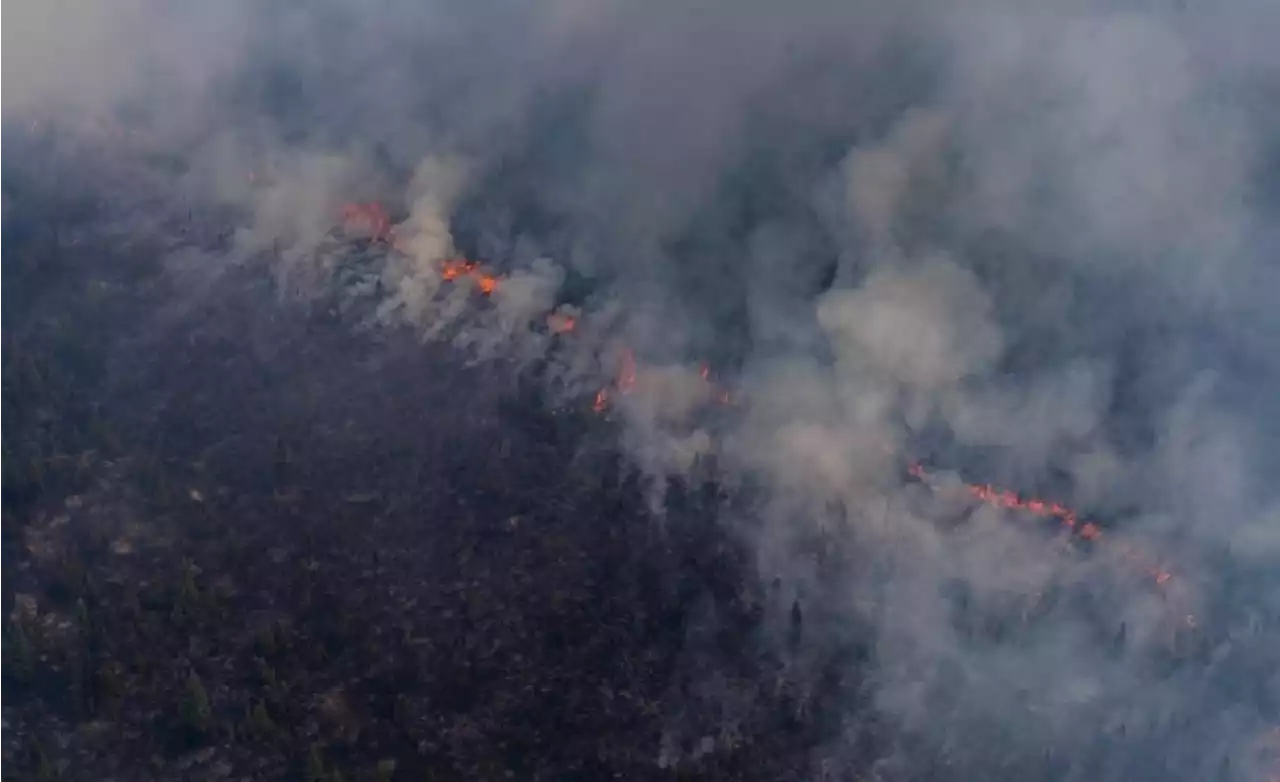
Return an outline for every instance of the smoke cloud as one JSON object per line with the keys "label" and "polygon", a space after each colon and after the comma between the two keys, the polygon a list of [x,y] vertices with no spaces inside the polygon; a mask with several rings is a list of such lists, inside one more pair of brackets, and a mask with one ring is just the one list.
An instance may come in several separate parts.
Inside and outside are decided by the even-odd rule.
{"label": "smoke cloud", "polygon": [[[565,403],[588,408],[599,389],[660,510],[666,479],[715,475],[754,498],[721,519],[753,547],[761,573],[806,605],[806,651],[867,633],[866,700],[849,705],[840,736],[814,762],[874,770],[879,778],[1262,779],[1280,767],[1280,502],[1273,479],[1280,464],[1280,328],[1275,125],[1280,59],[1266,34],[1280,19],[1271,4],[1241,0],[1201,10],[1173,2],[938,3],[542,2],[175,3],[141,0],[102,8],[36,0],[10,3],[4,37],[3,123],[36,134],[59,132],[110,164],[118,186],[167,194],[130,228],[144,234],[185,210],[226,220],[225,240],[201,259],[224,268],[260,265],[288,299],[367,304],[358,325],[450,341],[477,358],[542,363]],[[1103,529],[1097,541],[1059,535],[1034,515],[975,502],[966,484],[990,484],[1068,505]],[[344,204],[380,202],[391,229],[339,240]],[[878,758],[859,757],[868,708],[884,716],[895,738]],[[678,763],[677,742],[654,748],[655,763]],[[745,694],[708,684],[731,712]],[[789,599],[765,618],[785,628]],[[914,463],[927,464],[929,481],[909,478]],[[479,265],[464,275],[448,265],[465,258]]]}

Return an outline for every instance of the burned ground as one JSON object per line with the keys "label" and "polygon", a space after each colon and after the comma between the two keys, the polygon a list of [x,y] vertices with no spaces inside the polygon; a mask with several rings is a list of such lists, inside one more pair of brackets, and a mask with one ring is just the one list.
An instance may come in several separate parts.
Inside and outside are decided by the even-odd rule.
{"label": "burned ground", "polygon": [[[4,417],[5,777],[41,779],[418,779],[793,778],[809,769],[855,687],[846,654],[819,656],[820,688],[788,666],[788,651],[760,641],[771,586],[757,584],[749,554],[715,519],[725,497],[713,484],[669,486],[666,518],[653,517],[636,474],[612,445],[611,423],[582,409],[553,409],[517,367],[477,363],[406,337],[362,334],[331,314],[282,305],[261,271],[248,267],[211,279],[201,294],[172,307],[175,276],[161,274],[157,250],[173,237],[110,236],[110,203],[89,193],[80,211],[9,176],[6,172],[5,276]],[[198,214],[177,233],[220,241],[220,229],[199,230]]]}

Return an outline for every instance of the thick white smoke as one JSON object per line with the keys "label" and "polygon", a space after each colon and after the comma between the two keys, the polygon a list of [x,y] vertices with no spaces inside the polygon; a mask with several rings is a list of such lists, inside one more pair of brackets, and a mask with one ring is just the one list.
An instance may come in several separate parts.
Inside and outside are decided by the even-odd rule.
{"label": "thick white smoke", "polygon": [[[196,208],[231,208],[239,223],[221,263],[265,262],[289,294],[330,295],[351,259],[332,234],[345,202],[381,200],[394,219],[394,246],[339,295],[375,297],[371,324],[451,341],[477,356],[553,361],[553,374],[588,406],[596,388],[613,389],[608,408],[634,461],[655,478],[696,475],[713,456],[725,481],[759,490],[758,508],[725,523],[753,541],[761,570],[815,606],[805,636],[816,645],[871,627],[870,700],[903,738],[874,763],[886,778],[1259,779],[1268,761],[1260,743],[1280,717],[1280,501],[1272,480],[1280,463],[1280,329],[1275,126],[1280,63],[1267,38],[1280,13],[1248,0],[1201,10],[1170,2],[941,3],[579,2],[225,4],[137,3],[116,14],[45,2],[11,3],[5,37],[5,125],[35,120],[80,132],[96,123],[144,132],[149,152],[183,161],[171,181]],[[985,482],[1049,494],[1105,521],[1104,539],[1083,547],[1043,533],[1042,520],[975,504],[962,483]],[[470,253],[500,282],[487,297],[447,265]],[[815,539],[853,562],[834,579],[812,553]],[[849,719],[849,735],[823,752],[852,766],[858,720]],[[906,480],[908,464],[930,460],[934,486]],[[578,325],[561,340],[546,325],[553,311]],[[1154,586],[1150,561],[1175,575]],[[575,298],[570,279],[587,279],[590,294]]]}

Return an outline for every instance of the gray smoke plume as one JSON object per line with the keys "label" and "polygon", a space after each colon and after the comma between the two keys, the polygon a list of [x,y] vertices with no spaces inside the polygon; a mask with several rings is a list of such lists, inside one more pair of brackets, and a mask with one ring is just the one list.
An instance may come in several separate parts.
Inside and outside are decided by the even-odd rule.
{"label": "gray smoke plume", "polygon": [[[1199,7],[1173,2],[936,3],[582,2],[179,3],[139,0],[105,10],[34,0],[10,4],[4,36],[4,123],[62,128],[122,170],[174,194],[159,210],[225,210],[237,226],[216,264],[265,263],[288,296],[373,299],[362,325],[449,340],[478,357],[550,362],[555,379],[583,407],[603,387],[626,448],[661,493],[664,478],[698,476],[710,460],[727,485],[751,485],[759,500],[726,523],[753,544],[763,578],[777,578],[806,603],[805,647],[870,633],[866,702],[849,706],[845,733],[814,765],[873,768],[879,778],[1262,779],[1280,767],[1280,502],[1274,480],[1280,461],[1280,285],[1276,124],[1280,117],[1280,58],[1270,43],[1280,12],[1260,0]],[[1041,494],[1102,525],[1098,541],[1047,534],[1044,519],[975,502],[966,482]],[[345,202],[383,202],[397,248],[351,269],[350,246],[332,238]],[[880,758],[855,758],[867,708],[885,715],[897,739]],[[489,297],[446,265],[465,256],[501,281]],[[551,336],[549,316],[575,319],[572,339]],[[709,681],[730,712],[746,695]],[[154,230],[163,214],[139,214],[135,231]],[[927,482],[907,478],[914,462],[928,465]],[[784,629],[789,599],[767,621]],[[654,758],[679,762],[671,741]]]}

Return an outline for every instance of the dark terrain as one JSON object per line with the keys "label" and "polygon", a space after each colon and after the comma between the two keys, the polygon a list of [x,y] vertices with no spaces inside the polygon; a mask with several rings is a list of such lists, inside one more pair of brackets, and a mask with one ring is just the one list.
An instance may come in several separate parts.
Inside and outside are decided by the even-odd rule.
{"label": "dark terrain", "polygon": [[[423,346],[407,335],[360,333],[322,311],[280,303],[262,270],[247,267],[191,282],[162,263],[177,244],[216,246],[226,238],[199,213],[156,220],[152,235],[114,219],[138,208],[74,178],[43,187],[5,166],[3,401],[4,767],[5,779],[794,779],[809,773],[853,685],[834,672],[849,668],[832,655],[813,688],[786,664],[790,654],[761,640],[762,622],[789,622],[793,645],[802,633],[800,614],[769,609],[771,586],[758,584],[749,555],[715,520],[727,498],[713,485],[668,487],[667,518],[652,518],[636,475],[611,445],[611,424],[588,409],[549,407],[535,382],[505,363],[469,364],[445,346]],[[658,765],[664,730],[675,735],[680,763]],[[708,680],[744,707],[726,715]]]}

